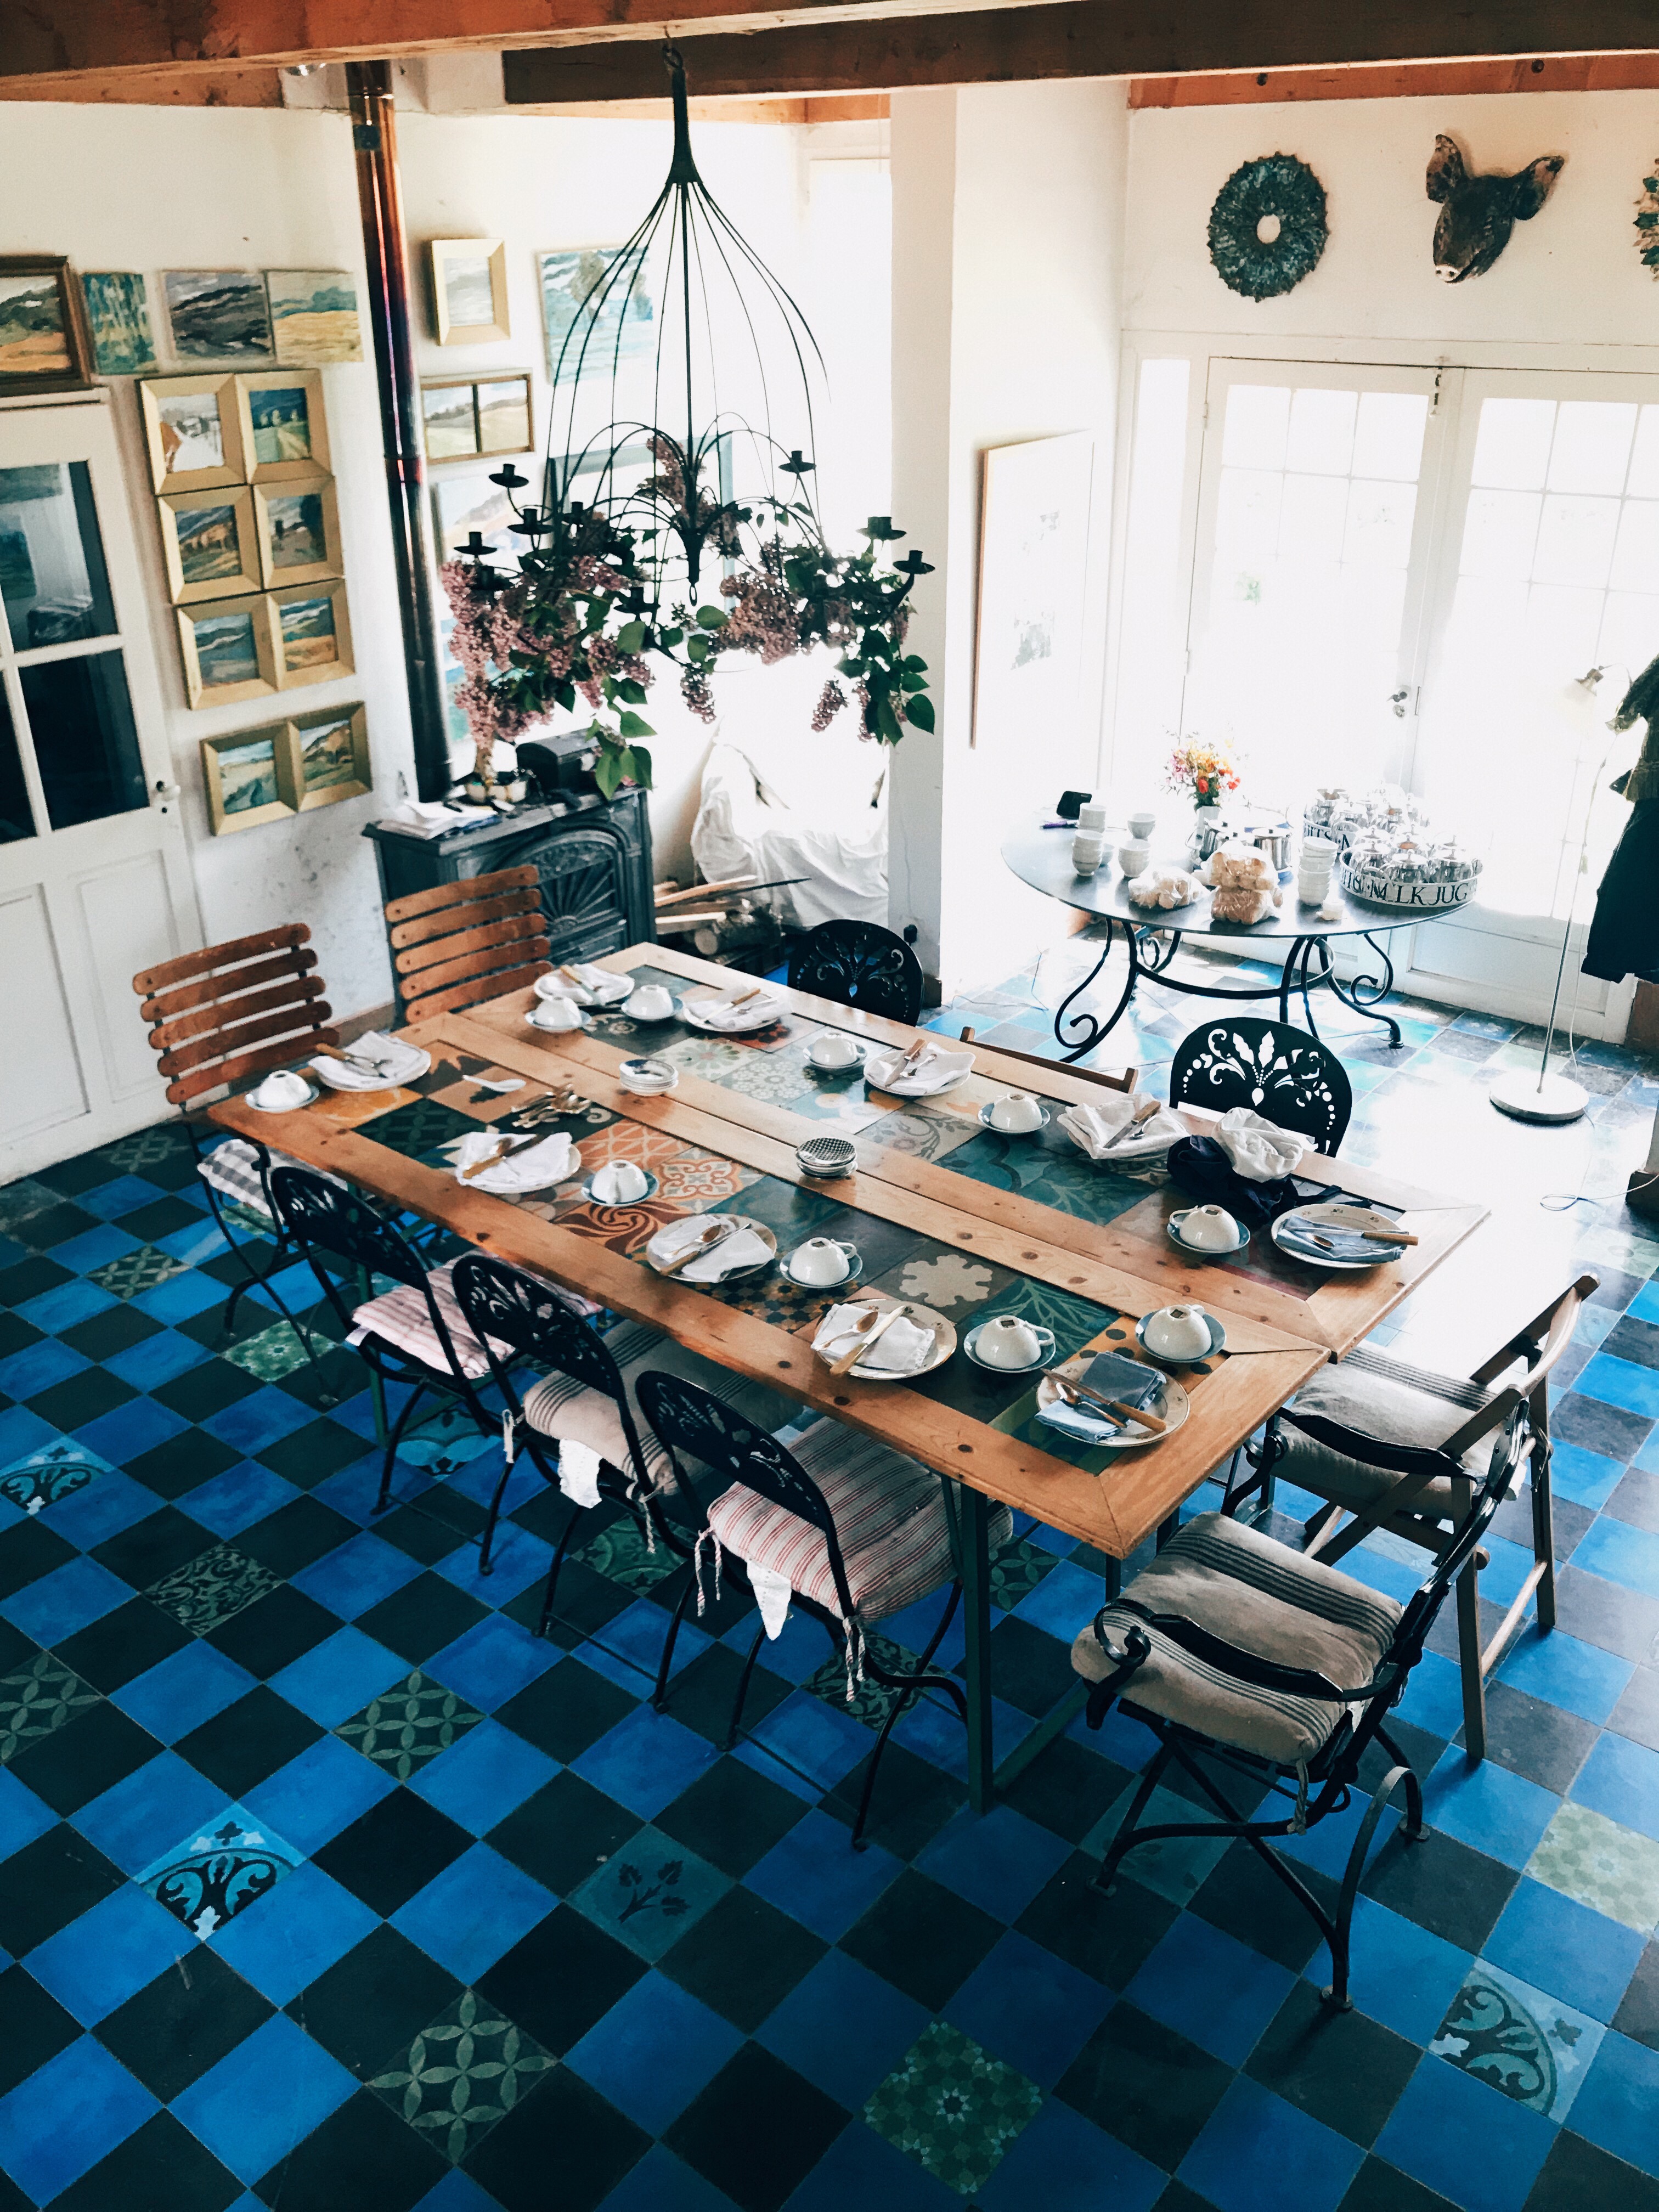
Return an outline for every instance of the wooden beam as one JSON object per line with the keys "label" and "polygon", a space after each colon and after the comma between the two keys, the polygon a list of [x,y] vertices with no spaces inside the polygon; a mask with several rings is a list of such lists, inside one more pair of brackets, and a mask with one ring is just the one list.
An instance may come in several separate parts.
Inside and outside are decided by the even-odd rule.
{"label": "wooden beam", "polygon": [[[1547,0],[1361,0],[1342,11],[1294,0],[1048,0],[1024,9],[977,9],[968,0],[945,13],[939,0],[841,0],[827,21],[825,0],[676,0],[671,16],[663,0],[37,0],[0,9],[0,98],[9,81],[86,70],[212,71],[236,66],[362,59],[481,47],[525,49],[615,41],[653,43],[666,34],[750,33],[760,50],[794,27],[828,39],[815,66],[757,75],[758,52],[726,88],[692,76],[696,91],[865,91],[910,84],[1083,74],[1147,77],[1182,74],[1650,51],[1656,37],[1652,0],[1579,0],[1571,12]],[[909,20],[918,27],[889,44],[847,53],[836,35],[861,23]],[[961,50],[950,46],[951,24],[960,26]]]}
{"label": "wooden beam", "polygon": [[1659,52],[1632,54],[1551,56],[1528,59],[1425,64],[1135,79],[1130,85],[1129,105],[1133,109],[1269,103],[1305,103],[1374,98],[1452,98],[1475,94],[1659,88]]}
{"label": "wooden beam", "polygon": [[[692,123],[811,125],[836,121],[887,120],[890,112],[890,100],[884,93],[801,98],[763,96],[688,100],[688,112]],[[562,101],[551,104],[515,103],[513,112],[520,115],[668,121],[673,113],[670,99],[656,100],[601,101]]]}
{"label": "wooden beam", "polygon": [[178,72],[127,72],[90,71],[12,79],[0,94],[5,100],[83,104],[133,104],[186,107],[279,108],[284,106],[280,72],[268,64],[256,68]]}

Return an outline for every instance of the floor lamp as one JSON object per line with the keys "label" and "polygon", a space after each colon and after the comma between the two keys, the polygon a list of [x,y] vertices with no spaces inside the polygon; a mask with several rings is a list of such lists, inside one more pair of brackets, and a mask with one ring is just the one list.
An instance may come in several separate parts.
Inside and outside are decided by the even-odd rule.
{"label": "floor lamp", "polygon": [[[1549,1073],[1549,1061],[1571,941],[1579,884],[1586,870],[1589,826],[1596,794],[1613,747],[1608,742],[1592,776],[1547,1030],[1536,1078],[1526,1071],[1508,1071],[1494,1082],[1488,1095],[1494,1108],[1514,1118],[1533,1123],[1561,1126],[1579,1119],[1587,1109],[1589,1093],[1573,1078]],[[1566,696],[1582,728],[1595,704],[1595,696],[1608,669],[1597,665],[1567,685]],[[1587,757],[1581,747],[1579,759]]]}

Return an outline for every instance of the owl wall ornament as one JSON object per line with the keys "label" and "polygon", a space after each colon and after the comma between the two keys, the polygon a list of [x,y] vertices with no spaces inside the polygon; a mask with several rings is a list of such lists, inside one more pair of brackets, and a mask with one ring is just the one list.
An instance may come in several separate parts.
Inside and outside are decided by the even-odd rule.
{"label": "owl wall ornament", "polygon": [[1565,156],[1541,157],[1511,176],[1495,173],[1470,175],[1458,146],[1449,136],[1437,134],[1425,177],[1427,197],[1442,204],[1433,238],[1434,273],[1445,283],[1458,283],[1488,271],[1508,245],[1515,222],[1529,220],[1542,208],[1565,162]]}

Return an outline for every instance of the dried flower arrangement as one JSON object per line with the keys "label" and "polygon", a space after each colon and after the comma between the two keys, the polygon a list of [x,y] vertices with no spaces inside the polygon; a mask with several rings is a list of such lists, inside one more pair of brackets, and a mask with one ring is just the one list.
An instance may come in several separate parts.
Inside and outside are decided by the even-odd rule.
{"label": "dried flower arrangement", "polygon": [[1219,805],[1224,793],[1238,789],[1241,778],[1227,746],[1206,743],[1194,737],[1184,739],[1173,749],[1166,766],[1165,787],[1188,798],[1196,805]]}

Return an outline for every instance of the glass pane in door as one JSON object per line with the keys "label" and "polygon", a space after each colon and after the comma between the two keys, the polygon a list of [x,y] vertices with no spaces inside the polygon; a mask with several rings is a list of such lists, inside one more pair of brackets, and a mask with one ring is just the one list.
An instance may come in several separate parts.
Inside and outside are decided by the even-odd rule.
{"label": "glass pane in door", "polygon": [[147,806],[148,791],[121,653],[118,651],[26,665],[18,673],[52,828],[58,830]]}
{"label": "glass pane in door", "polygon": [[1422,392],[1237,382],[1228,386],[1214,497],[1208,587],[1183,708],[1184,733],[1228,740],[1241,759],[1248,793],[1258,802],[1291,807],[1316,785],[1338,780],[1358,789],[1382,777],[1399,730],[1389,702],[1397,687],[1401,638],[1429,400]]}
{"label": "glass pane in door", "polygon": [[0,844],[30,839],[36,834],[9,705],[3,686],[0,684]]}
{"label": "glass pane in door", "polygon": [[79,461],[0,469],[0,592],[13,648],[17,653],[115,634],[117,628],[87,463]]}

